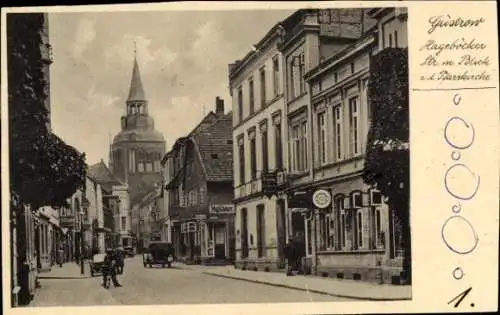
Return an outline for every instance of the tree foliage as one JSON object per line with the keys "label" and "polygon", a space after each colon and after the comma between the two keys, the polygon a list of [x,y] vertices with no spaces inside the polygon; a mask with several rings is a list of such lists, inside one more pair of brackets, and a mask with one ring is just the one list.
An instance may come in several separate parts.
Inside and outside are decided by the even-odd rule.
{"label": "tree foliage", "polygon": [[86,172],[85,156],[53,134],[48,127],[49,121],[49,112],[45,105],[48,98],[48,84],[43,69],[49,65],[43,60],[41,49],[43,44],[42,33],[45,16],[41,13],[8,13],[7,18],[7,52],[8,74],[9,131],[10,155],[10,182],[11,190],[19,195],[23,203],[30,204],[33,209],[46,205],[58,206],[65,205],[67,199],[79,188],[83,186]]}
{"label": "tree foliage", "polygon": [[409,96],[408,73],[408,54],[407,49],[389,48],[383,50],[372,58],[370,65],[370,80],[367,93],[371,103],[371,117],[372,121],[368,135],[368,140],[364,173],[363,178],[367,184],[377,187],[388,200],[389,207],[401,224],[403,245],[405,249],[403,265],[407,280],[411,281],[411,247],[409,213],[410,164],[409,151]]}

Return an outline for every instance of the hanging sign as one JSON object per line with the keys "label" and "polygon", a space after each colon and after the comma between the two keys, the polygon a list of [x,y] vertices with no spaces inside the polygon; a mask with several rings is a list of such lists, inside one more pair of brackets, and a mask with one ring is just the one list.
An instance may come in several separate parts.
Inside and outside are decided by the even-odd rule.
{"label": "hanging sign", "polygon": [[210,214],[216,214],[214,215],[223,214],[234,214],[235,212],[234,205],[230,204],[224,204],[220,205],[216,204],[212,204],[214,205],[210,205],[210,209],[209,210]]}
{"label": "hanging sign", "polygon": [[324,209],[330,206],[332,199],[330,192],[324,189],[319,189],[314,192],[312,197],[312,201],[315,207],[319,209]]}

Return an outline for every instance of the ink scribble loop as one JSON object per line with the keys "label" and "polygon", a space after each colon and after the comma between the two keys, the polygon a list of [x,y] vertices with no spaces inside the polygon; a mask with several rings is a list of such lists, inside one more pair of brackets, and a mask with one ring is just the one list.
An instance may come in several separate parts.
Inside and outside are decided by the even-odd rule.
{"label": "ink scribble loop", "polygon": [[461,280],[463,278],[464,274],[463,270],[461,269],[463,268],[458,267],[454,269],[452,273],[453,277],[457,280]]}
{"label": "ink scribble loop", "polygon": [[[447,143],[452,147],[456,149],[466,149],[470,147],[474,142],[475,138],[475,132],[474,128],[472,124],[466,122],[463,118],[457,116],[453,116],[455,117],[450,118],[447,122],[444,129],[444,137]],[[469,142],[467,144],[461,145],[455,143],[450,139],[449,132],[448,128],[449,128],[451,123],[457,120],[461,122],[466,128],[471,130],[471,138]]]}
{"label": "ink scribble loop", "polygon": [[455,161],[457,161],[461,158],[461,154],[460,151],[453,151],[451,154],[451,158]]}
{"label": "ink scribble loop", "polygon": [[453,101],[454,105],[458,106],[460,103],[462,99],[460,94],[455,94],[453,98]]}
{"label": "ink scribble loop", "polygon": [[452,206],[452,212],[456,214],[460,213],[461,209],[461,204],[459,203]]}
{"label": "ink scribble loop", "polygon": [[[455,253],[463,255],[471,253],[477,246],[479,242],[478,236],[474,228],[470,222],[461,216],[457,215],[458,216],[452,216],[447,219],[443,225],[441,233],[443,241],[448,248]],[[464,240],[468,232],[466,229],[470,229],[469,233],[470,239]],[[471,243],[469,244],[464,244],[465,243]]]}
{"label": "ink scribble loop", "polygon": [[[460,163],[459,164],[455,164],[450,167],[446,172],[444,177],[444,181],[445,187],[448,193],[454,197],[461,200],[469,200],[473,198],[477,194],[480,184],[480,177],[475,175],[470,169],[469,167],[464,164]],[[477,176],[477,183],[473,189],[471,193],[463,195],[458,192],[454,189],[450,186],[450,180],[451,182],[450,174],[452,175],[457,172],[461,168],[467,170],[475,179]],[[462,180],[458,183],[461,188],[464,186]],[[454,179],[459,176],[455,176]],[[454,172],[452,174],[452,171],[456,171]]]}

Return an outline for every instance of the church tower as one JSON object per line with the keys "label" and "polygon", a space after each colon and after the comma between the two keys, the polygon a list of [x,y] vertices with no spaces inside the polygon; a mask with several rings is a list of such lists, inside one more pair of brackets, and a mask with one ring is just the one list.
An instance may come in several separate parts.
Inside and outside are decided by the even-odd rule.
{"label": "church tower", "polygon": [[128,184],[131,203],[131,206],[137,202],[140,198],[152,190],[156,184],[160,182],[161,178],[161,168],[160,163],[161,159],[165,153],[165,141],[163,135],[155,129],[154,120],[149,114],[149,106],[143,86],[136,56],[134,56],[134,61],[128,97],[126,101],[125,114],[121,118],[121,130],[114,138],[110,148],[110,167],[114,176],[124,182]]}

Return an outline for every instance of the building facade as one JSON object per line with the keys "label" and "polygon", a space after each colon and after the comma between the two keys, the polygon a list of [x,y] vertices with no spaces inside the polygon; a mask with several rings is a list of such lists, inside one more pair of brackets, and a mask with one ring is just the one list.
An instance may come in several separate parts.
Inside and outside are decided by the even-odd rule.
{"label": "building facade", "polygon": [[309,199],[312,192],[320,189],[327,190],[332,199],[328,207],[320,211],[310,205],[305,220],[306,257],[311,263],[312,273],[324,276],[388,283],[398,283],[402,265],[402,257],[397,245],[397,236],[393,216],[380,192],[364,183],[362,177],[367,141],[367,135],[370,127],[371,115],[370,101],[368,97],[368,84],[370,77],[370,61],[372,56],[386,47],[401,47],[407,42],[406,37],[405,17],[396,17],[394,8],[366,10],[375,22],[353,43],[308,71],[304,77],[309,87],[309,104],[307,108],[309,121],[307,134],[310,140],[306,149],[313,154],[309,155],[308,180],[294,186],[295,191],[304,191]]}
{"label": "building facade", "polygon": [[181,260],[191,263],[218,264],[234,261],[234,216],[232,178],[232,156],[231,113],[224,114],[224,105],[223,100],[217,97],[215,113],[211,111],[194,130],[187,136],[177,140],[172,149],[164,158],[166,190],[164,194],[168,194],[166,209],[166,218],[162,224],[172,231],[170,238],[177,252],[176,256]]}
{"label": "building facade", "polygon": [[302,205],[299,196],[304,196],[303,187],[311,184],[314,180],[313,171],[316,154],[312,147],[312,114],[310,100],[310,89],[304,78],[305,74],[329,58],[337,54],[360,38],[367,28],[374,23],[362,9],[332,9],[328,10],[307,10],[291,32],[287,34],[279,48],[283,55],[285,84],[284,88],[286,112],[287,165],[287,178],[289,185],[286,190],[287,196],[287,211],[288,234],[295,242],[298,248],[298,252],[302,259],[302,271],[310,274],[313,261],[313,229],[311,221],[307,217],[307,206]]}
{"label": "building facade", "polygon": [[233,166],[234,198],[236,217],[235,221],[236,239],[236,267],[246,269],[278,269],[284,267],[284,247],[286,242],[285,211],[285,202],[282,195],[266,193],[267,178],[271,178],[284,171],[283,136],[284,132],[283,115],[285,111],[283,93],[283,59],[278,47],[286,30],[281,23],[277,23],[243,60],[230,65],[229,78],[233,107],[233,151],[234,161]]}
{"label": "building facade", "polygon": [[165,141],[163,135],[155,129],[154,120],[149,114],[149,105],[143,87],[137,59],[134,59],[134,63],[129,93],[126,103],[125,115],[121,117],[121,126],[122,130],[116,135],[110,148],[110,168],[114,177],[120,181],[127,184],[129,188],[130,202],[132,205],[139,201],[143,196],[150,192],[161,179],[160,161],[165,152]]}

